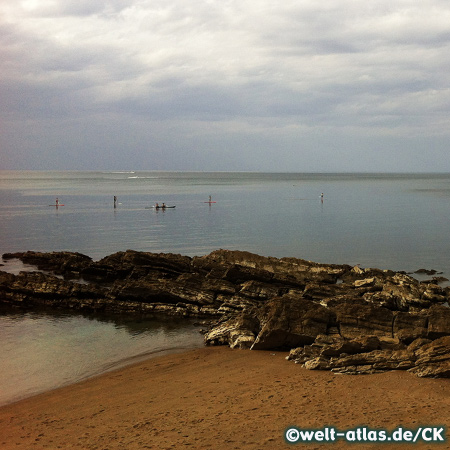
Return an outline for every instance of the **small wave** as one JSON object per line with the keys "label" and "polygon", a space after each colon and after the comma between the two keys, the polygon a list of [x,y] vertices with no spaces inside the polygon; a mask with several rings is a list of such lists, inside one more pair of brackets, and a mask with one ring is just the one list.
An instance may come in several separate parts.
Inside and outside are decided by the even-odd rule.
{"label": "small wave", "polygon": [[171,346],[164,348],[159,348],[138,354],[129,356],[119,360],[103,364],[103,366],[99,367],[96,372],[85,376],[84,379],[99,375],[144,361],[161,356],[186,352],[192,350],[205,347],[203,341],[200,343],[194,343],[183,345]]}
{"label": "small wave", "polygon": [[131,176],[126,178],[130,179],[157,179],[160,177],[154,176]]}

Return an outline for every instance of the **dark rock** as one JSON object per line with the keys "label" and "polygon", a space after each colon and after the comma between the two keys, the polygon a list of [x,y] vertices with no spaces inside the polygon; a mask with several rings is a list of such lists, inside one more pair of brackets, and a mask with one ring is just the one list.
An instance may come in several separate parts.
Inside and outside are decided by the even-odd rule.
{"label": "dark rock", "polygon": [[349,340],[343,339],[340,342],[336,342],[331,345],[322,348],[321,355],[328,357],[335,357],[339,356],[343,354],[351,355],[361,353],[369,352],[380,349],[382,345],[380,339],[376,336],[367,336],[363,337]]}
{"label": "dark rock", "polygon": [[176,254],[156,254],[148,252],[139,252],[131,250],[124,252],[118,252],[108,256],[95,263],[83,269],[82,274],[83,277],[90,280],[105,281],[128,278],[137,279],[148,276],[150,274],[158,274],[158,278],[173,279],[180,275],[191,271],[191,258]]}
{"label": "dark rock", "polygon": [[309,261],[293,258],[283,258],[265,257],[247,252],[222,250],[217,250],[206,256],[193,258],[193,266],[207,272],[217,271],[221,272],[225,269],[226,275],[231,268],[231,278],[235,277],[238,282],[243,281],[248,281],[248,272],[244,272],[244,268],[253,269],[260,273],[262,278],[258,278],[259,281],[270,282],[274,284],[278,283],[284,286],[290,286],[304,288],[307,283],[313,281],[321,281],[322,283],[333,284],[345,273],[350,270],[350,266],[329,265],[316,263]]}
{"label": "dark rock", "polygon": [[166,278],[173,278],[182,274],[191,272],[191,258],[187,256],[183,256],[178,254],[167,254],[161,253],[157,254],[148,252],[141,252],[130,250],[124,252],[118,252],[102,259],[98,263],[102,265],[113,267],[117,270],[130,274],[133,277],[140,277],[152,272],[157,272]]}
{"label": "dark rock", "polygon": [[45,253],[41,252],[27,251],[28,252],[10,253],[2,254],[3,260],[17,259],[21,260],[23,263],[36,266],[39,270],[51,272],[58,275],[66,275],[79,276],[82,269],[83,269],[92,263],[92,259],[88,256],[74,252],[55,252]]}
{"label": "dark rock", "polygon": [[346,300],[341,303],[331,308],[336,316],[336,322],[338,323],[341,336],[345,338],[350,339],[366,335],[375,335],[393,337],[393,323],[394,315],[392,311],[384,307],[382,307],[360,300],[350,301]]}
{"label": "dark rock", "polygon": [[437,271],[433,269],[430,269],[432,270],[422,268],[415,271],[414,273],[419,274],[433,275],[437,273]]}
{"label": "dark rock", "polygon": [[423,280],[422,279],[421,284],[435,284],[439,285],[439,283],[441,283],[449,281],[449,279],[445,277],[439,276],[441,277],[432,277],[432,279],[428,280]]}
{"label": "dark rock", "polygon": [[418,349],[424,345],[428,344],[428,343],[432,342],[431,340],[423,338],[418,338],[412,342],[408,347],[408,350],[414,352]]}
{"label": "dark rock", "polygon": [[248,312],[245,312],[240,315],[218,324],[211,330],[205,334],[205,343],[208,345],[227,345],[233,348],[249,349],[252,345],[260,328],[260,324],[255,315]]}
{"label": "dark rock", "polygon": [[413,353],[406,350],[375,350],[370,352],[346,356],[330,360],[329,367],[333,372],[351,374],[366,374],[382,372],[388,370],[408,370],[414,366],[415,357]]}
{"label": "dark rock", "polygon": [[[302,294],[305,298],[312,300],[324,302],[328,303],[328,300],[339,298],[344,298],[348,296],[349,292],[349,286],[345,284],[321,284],[317,282],[312,282],[306,284],[305,288]],[[350,289],[352,298],[360,298],[362,294],[353,289]]]}
{"label": "dark rock", "polygon": [[373,351],[381,348],[381,342],[377,336],[369,336],[361,338],[351,339],[346,339],[338,335],[333,336],[325,335],[318,335],[313,344],[291,350],[287,359],[302,364],[320,357],[319,366],[323,367],[324,361],[344,355],[350,355]]}
{"label": "dark rock", "polygon": [[289,358],[311,369],[323,369],[346,373],[371,373],[386,370],[410,370],[420,376],[448,376],[448,338],[450,334],[450,287],[440,287],[436,282],[420,282],[404,273],[375,269],[364,269],[358,266],[320,264],[300,259],[264,257],[246,252],[219,250],[205,256],[192,258],[175,254],[160,254],[128,250],[113,254],[95,262],[85,255],[68,252],[30,252],[7,254],[3,258],[18,258],[28,264],[34,265],[42,272],[23,272],[17,275],[0,272],[0,302],[28,309],[41,305],[64,308],[175,315],[184,317],[195,316],[210,321],[211,325],[205,333],[205,342],[211,345],[228,345],[232,347],[258,349],[292,348]]}
{"label": "dark rock", "polygon": [[254,280],[250,280],[241,284],[241,287],[239,291],[239,294],[245,297],[262,301],[268,300],[274,297],[279,296],[285,294],[287,290],[275,285],[272,285]]}
{"label": "dark rock", "polygon": [[421,346],[415,350],[415,354],[416,358],[415,367],[411,368],[410,371],[420,377],[441,377],[450,378],[450,336],[445,336]]}
{"label": "dark rock", "polygon": [[22,272],[18,275],[13,275],[0,271],[0,282],[1,302],[6,303],[27,308],[31,305],[44,306],[49,306],[93,310],[104,309],[104,303],[108,293],[106,289],[100,287],[70,282],[54,276],[48,275],[38,272]]}
{"label": "dark rock", "polygon": [[415,356],[413,351],[397,342],[387,342],[377,336],[367,336],[363,338],[350,339],[336,338],[328,341],[322,337],[318,337],[312,345],[290,351],[288,358],[310,370],[331,370],[338,373],[354,374],[373,373],[388,370],[405,370],[414,367]]}
{"label": "dark rock", "polygon": [[401,311],[395,314],[393,326],[393,336],[397,337],[403,342],[410,343],[418,338],[425,338],[428,334],[428,316],[423,314],[414,314]]}
{"label": "dark rock", "polygon": [[444,336],[450,335],[450,308],[444,306],[438,305],[433,305],[427,313],[428,319],[428,324],[427,337],[430,339],[435,339]]}
{"label": "dark rock", "polygon": [[269,300],[257,313],[261,324],[261,328],[255,341],[252,346],[252,350],[280,348],[291,348],[312,343],[318,334],[326,334],[329,326],[334,322],[334,315],[328,308],[314,303],[301,297],[295,297],[287,295]]}

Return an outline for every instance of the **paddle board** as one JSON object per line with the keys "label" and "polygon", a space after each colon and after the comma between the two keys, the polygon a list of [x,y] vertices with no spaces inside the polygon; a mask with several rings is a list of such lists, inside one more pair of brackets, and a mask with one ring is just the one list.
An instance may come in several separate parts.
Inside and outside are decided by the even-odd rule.
{"label": "paddle board", "polygon": [[53,207],[66,206],[64,204],[51,204],[53,205],[48,205]]}

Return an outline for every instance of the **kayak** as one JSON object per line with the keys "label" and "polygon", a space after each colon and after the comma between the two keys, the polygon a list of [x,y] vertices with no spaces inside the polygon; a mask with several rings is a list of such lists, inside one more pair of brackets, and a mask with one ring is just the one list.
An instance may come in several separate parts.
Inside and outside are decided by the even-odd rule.
{"label": "kayak", "polygon": [[150,207],[146,207],[146,209],[172,209],[176,207],[177,206],[164,206],[166,207],[160,206],[152,206]]}

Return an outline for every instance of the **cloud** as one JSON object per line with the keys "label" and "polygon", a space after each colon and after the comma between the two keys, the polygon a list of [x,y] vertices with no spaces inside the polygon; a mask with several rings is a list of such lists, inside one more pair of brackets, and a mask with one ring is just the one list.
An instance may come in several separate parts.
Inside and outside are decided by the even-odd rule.
{"label": "cloud", "polygon": [[[99,152],[102,145],[117,153],[117,164],[125,160],[120,154],[117,135],[127,136],[128,148],[133,149],[141,165],[145,165],[147,155],[154,154],[161,168],[170,166],[185,144],[195,160],[181,159],[186,165],[201,166],[205,153],[209,156],[205,169],[227,163],[221,156],[233,146],[242,149],[236,153],[248,170],[270,168],[274,157],[284,147],[287,154],[300,140],[304,145],[298,160],[308,160],[312,168],[317,145],[330,146],[334,134],[338,152],[351,165],[357,155],[373,162],[375,148],[392,145],[410,148],[412,159],[422,152],[433,142],[437,157],[436,170],[450,167],[441,138],[449,135],[450,90],[448,53],[450,46],[450,6],[444,1],[428,0],[418,3],[411,0],[364,2],[353,0],[287,0],[278,4],[264,0],[246,2],[207,0],[100,0],[24,0],[20,2],[4,2],[0,7],[0,55],[3,67],[0,76],[0,119],[5,129],[0,144],[11,166],[22,168],[27,152],[32,152],[27,164],[36,163],[33,153],[54,161],[62,161],[56,154],[69,147],[73,153],[71,164],[77,165],[76,152],[84,153],[75,136],[77,128],[87,130],[83,145],[94,143]],[[411,146],[411,138],[422,137],[422,146]],[[348,154],[353,142],[358,142],[364,147]],[[291,170],[294,155],[285,165],[285,170]],[[380,157],[378,164],[381,169],[386,166]],[[25,138],[33,129],[33,139]],[[148,153],[140,151],[148,143]]]}

